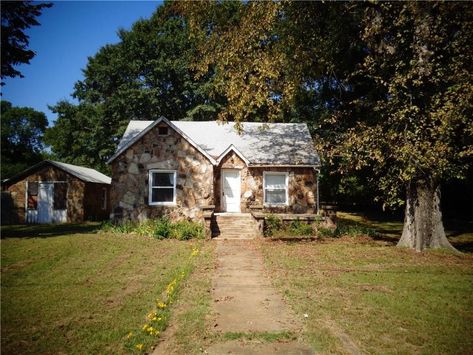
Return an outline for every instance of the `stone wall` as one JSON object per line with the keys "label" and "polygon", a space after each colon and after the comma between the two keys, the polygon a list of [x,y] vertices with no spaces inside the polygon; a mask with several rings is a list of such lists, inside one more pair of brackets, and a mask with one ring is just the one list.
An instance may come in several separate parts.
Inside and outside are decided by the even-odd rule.
{"label": "stone wall", "polygon": [[[155,127],[130,147],[112,162],[112,181],[111,198],[112,216],[117,219],[123,219],[140,220],[168,215],[173,219],[185,218],[202,219],[203,214],[202,207],[213,204],[213,167],[209,160],[175,131],[169,127],[169,134],[164,136],[158,134],[158,127]],[[150,169],[176,170],[176,206],[149,206],[148,201],[148,173]]]}
{"label": "stone wall", "polygon": [[25,214],[26,182],[66,181],[68,183],[67,196],[67,222],[75,223],[84,221],[84,205],[83,201],[84,197],[84,191],[85,183],[73,176],[53,166],[45,166],[45,167],[33,173],[21,180],[7,187],[6,190],[10,192],[13,204],[12,219],[15,223],[25,223]]}
{"label": "stone wall", "polygon": [[[84,196],[84,205],[85,219],[95,221],[108,219],[110,215],[110,185],[104,184],[90,183],[86,183],[85,187]],[[104,209],[103,206],[103,192],[104,188],[106,192],[106,204]]]}
{"label": "stone wall", "polygon": [[304,167],[277,167],[271,168],[263,167],[247,167],[245,162],[234,152],[230,152],[227,156],[223,158],[216,172],[214,180],[215,200],[216,211],[222,211],[221,196],[221,169],[236,169],[240,170],[241,182],[241,212],[250,212],[250,206],[263,206],[263,171],[284,172],[289,172],[289,205],[278,207],[264,207],[263,212],[284,213],[316,213],[316,174],[312,168]]}

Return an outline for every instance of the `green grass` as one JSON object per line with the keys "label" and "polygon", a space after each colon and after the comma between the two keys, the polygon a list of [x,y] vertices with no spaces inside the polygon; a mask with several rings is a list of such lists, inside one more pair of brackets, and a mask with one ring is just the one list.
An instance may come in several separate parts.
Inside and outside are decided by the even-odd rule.
{"label": "green grass", "polygon": [[215,267],[215,243],[207,243],[203,245],[200,254],[200,260],[194,271],[186,281],[174,306],[174,310],[171,317],[170,322],[171,326],[166,332],[163,340],[160,344],[160,353],[167,354],[201,354],[203,350],[207,348],[211,342],[215,341],[215,336],[211,330],[212,326],[209,322],[209,317],[212,299],[211,296],[211,281],[212,273]]}
{"label": "green grass", "polygon": [[265,240],[261,244],[267,266],[276,283],[299,316],[307,314],[304,337],[319,353],[347,353],[356,348],[365,353],[469,354],[473,349],[473,256],[466,254],[460,255],[439,251],[420,253],[364,238],[343,238],[336,240],[328,240],[309,243],[290,243]]}
{"label": "green grass", "polygon": [[72,234],[78,231],[87,232],[97,229],[98,224],[86,225],[41,226],[3,227],[1,246],[2,268],[2,283],[1,344],[4,353],[124,353],[125,336],[131,331],[140,330],[146,320],[146,316],[155,306],[155,301],[163,292],[189,258],[192,248],[198,243],[169,240],[160,241],[147,237],[104,234]]}

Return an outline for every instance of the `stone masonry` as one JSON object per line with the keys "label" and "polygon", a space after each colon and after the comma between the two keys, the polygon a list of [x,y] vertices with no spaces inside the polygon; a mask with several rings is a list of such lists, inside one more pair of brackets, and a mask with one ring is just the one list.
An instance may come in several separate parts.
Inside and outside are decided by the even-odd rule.
{"label": "stone masonry", "polygon": [[[112,217],[119,219],[142,220],[166,215],[173,219],[188,219],[203,220],[203,207],[215,205],[215,212],[222,211],[221,202],[221,169],[240,169],[241,183],[241,212],[250,212],[252,206],[260,206],[264,212],[281,213],[316,213],[316,176],[314,170],[308,167],[249,167],[238,155],[231,151],[223,158],[218,166],[214,167],[208,159],[176,131],[168,127],[168,135],[159,135],[159,127],[168,125],[164,122],[149,131],[112,162],[112,186],[111,195]],[[150,206],[148,200],[149,189],[148,176],[150,169],[158,169],[176,171],[177,176],[176,187],[176,206]],[[289,172],[289,206],[265,207],[263,201],[263,171]]]}
{"label": "stone masonry", "polygon": [[16,223],[25,223],[26,219],[25,214],[26,182],[39,182],[62,181],[67,182],[68,186],[67,191],[67,222],[77,223],[84,221],[84,195],[85,183],[79,179],[55,167],[49,166],[40,170],[9,186],[6,190],[10,192],[13,203],[13,209],[12,214],[15,216],[14,219]]}
{"label": "stone masonry", "polygon": [[[118,219],[142,220],[167,215],[174,219],[186,218],[193,219],[202,219],[203,214],[202,207],[213,204],[213,166],[210,161],[184,138],[169,126],[167,135],[158,135],[159,127],[155,127],[138,141],[121,154],[112,164],[112,187],[111,194],[112,216]],[[148,202],[148,173],[150,169],[176,170],[176,206],[150,206]],[[164,122],[161,126],[167,126]]]}
{"label": "stone masonry", "polygon": [[[221,210],[221,169],[236,169],[240,170],[241,182],[241,212],[250,212],[250,206],[262,206],[264,212],[281,213],[316,213],[316,176],[314,170],[308,167],[248,167],[246,164],[238,155],[231,151],[228,155],[223,158],[219,166],[216,170],[214,181],[215,203],[217,212]],[[264,207],[263,194],[263,171],[284,172],[289,172],[289,206],[273,207]]]}

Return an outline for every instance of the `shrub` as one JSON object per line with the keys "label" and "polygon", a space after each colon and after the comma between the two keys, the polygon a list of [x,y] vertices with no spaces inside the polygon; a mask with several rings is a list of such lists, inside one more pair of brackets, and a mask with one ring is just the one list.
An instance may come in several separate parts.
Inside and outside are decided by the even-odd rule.
{"label": "shrub", "polygon": [[167,217],[163,217],[154,221],[154,227],[152,235],[156,238],[159,239],[165,239],[170,237],[172,230],[172,225],[168,218]]}
{"label": "shrub", "polygon": [[110,221],[109,221],[102,223],[101,230],[105,232],[118,233],[124,233],[122,234],[130,233],[134,231],[136,227],[136,224],[128,220],[118,223],[114,223]]}
{"label": "shrub", "polygon": [[297,236],[308,236],[313,234],[313,230],[311,225],[303,222],[299,220],[293,220],[289,225],[289,231],[288,229],[289,234]]}
{"label": "shrub", "polygon": [[139,223],[135,223],[128,221],[118,224],[114,224],[109,221],[102,224],[101,230],[105,232],[125,234],[128,233],[135,233],[144,236],[151,236],[157,239],[164,239],[171,238],[180,240],[199,239],[205,238],[205,230],[203,224],[185,220],[172,223],[166,216],[155,220],[147,220]]}
{"label": "shrub", "polygon": [[200,239],[205,238],[205,233],[204,226],[200,223],[190,221],[182,220],[184,221],[179,221],[172,224],[172,228],[171,237],[179,240]]}
{"label": "shrub", "polygon": [[337,224],[337,228],[335,229],[334,236],[338,237],[343,236],[349,236],[354,237],[362,235],[373,237],[377,236],[377,233],[375,229],[371,228],[358,224],[348,223],[340,220]]}
{"label": "shrub", "polygon": [[278,217],[272,214],[265,218],[264,227],[264,235],[267,236],[273,236],[276,232],[281,230],[282,228],[282,220]]}
{"label": "shrub", "polygon": [[138,234],[144,236],[149,236],[153,235],[155,227],[155,224],[156,222],[152,220],[146,220],[141,222],[136,226],[134,231]]}
{"label": "shrub", "polygon": [[336,229],[335,228],[319,227],[317,229],[317,233],[319,237],[334,237]]}

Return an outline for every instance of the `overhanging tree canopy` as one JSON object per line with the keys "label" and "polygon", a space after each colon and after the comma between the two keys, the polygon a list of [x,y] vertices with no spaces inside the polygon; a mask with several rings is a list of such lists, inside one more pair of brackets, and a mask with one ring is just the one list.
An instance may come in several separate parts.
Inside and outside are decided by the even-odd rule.
{"label": "overhanging tree canopy", "polygon": [[35,56],[35,52],[28,48],[29,42],[29,38],[24,31],[32,26],[40,25],[36,18],[41,15],[43,9],[51,7],[51,3],[32,4],[32,1],[1,1],[1,76],[2,80],[8,77],[23,77],[20,71],[13,67],[20,64],[29,64],[30,60]]}
{"label": "overhanging tree canopy", "polygon": [[226,12],[225,6],[213,3],[183,3],[178,6],[189,16],[194,36],[200,39],[201,58],[195,65],[204,74],[208,67],[215,71],[218,92],[226,95],[228,103],[221,115],[222,119],[245,120],[258,110],[266,109],[269,119],[283,119],[295,108],[299,97],[305,97],[316,116],[299,117],[314,126],[320,151],[328,162],[337,159],[339,172],[345,172],[369,168],[373,171],[371,183],[380,191],[387,206],[402,203],[402,194],[406,193],[406,217],[403,235],[399,244],[421,250],[427,247],[450,246],[443,230],[439,205],[439,183],[443,180],[462,176],[473,153],[472,143],[473,131],[472,112],[473,92],[471,67],[473,8],[465,3],[438,2],[382,3],[344,3],[251,2],[240,5],[238,22],[225,24],[215,12]]}

